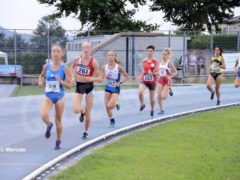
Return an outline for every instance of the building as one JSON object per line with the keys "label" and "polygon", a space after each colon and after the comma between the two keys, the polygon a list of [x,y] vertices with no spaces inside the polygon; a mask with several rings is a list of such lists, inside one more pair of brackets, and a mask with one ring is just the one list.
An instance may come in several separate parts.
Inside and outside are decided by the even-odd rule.
{"label": "building", "polygon": [[97,36],[80,37],[79,37],[73,40],[66,43],[67,56],[67,60],[73,59],[75,57],[81,53],[81,46],[83,42],[88,41],[94,46],[92,47],[94,47],[103,41],[107,40],[107,39],[111,38],[111,35],[99,35]]}
{"label": "building", "polygon": [[228,20],[225,20],[225,24],[221,24],[220,26],[222,30],[223,33],[226,34],[238,34],[236,33],[240,32],[240,16],[237,16],[233,18]]}
{"label": "building", "polygon": [[[162,50],[167,47],[171,47],[173,52],[172,61],[178,61],[182,55],[186,53],[187,47],[187,41],[191,38],[180,36],[171,36],[160,33],[135,32],[123,32],[107,36],[96,36],[83,38],[72,41],[67,43],[67,60],[72,59],[72,55],[78,55],[80,52],[80,44],[85,41],[90,41],[93,45],[93,55],[97,60],[99,62],[100,66],[107,63],[107,52],[110,50],[114,50],[117,54],[118,58],[121,62],[122,66],[124,66],[127,71],[134,77],[141,73],[142,60],[146,57],[146,47],[149,45],[155,45],[155,58],[160,59],[162,58]],[[92,42],[96,42],[95,44]]]}

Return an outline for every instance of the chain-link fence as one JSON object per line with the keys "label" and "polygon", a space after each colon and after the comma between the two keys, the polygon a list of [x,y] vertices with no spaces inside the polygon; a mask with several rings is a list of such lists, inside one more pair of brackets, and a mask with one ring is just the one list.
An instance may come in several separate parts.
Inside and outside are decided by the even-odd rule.
{"label": "chain-link fence", "polygon": [[[147,32],[125,32],[103,31],[70,31],[72,30],[61,32],[48,30],[40,32],[36,32],[36,30],[27,30],[0,29],[0,51],[8,55],[8,64],[15,65],[22,65],[24,74],[39,74],[43,65],[50,56],[51,45],[56,42],[60,42],[66,49],[66,54],[63,61],[68,61],[81,53],[81,44],[86,41],[92,42],[93,48],[93,56],[98,60],[100,65],[107,64],[106,55],[109,50],[115,50],[122,63],[131,76],[136,77],[141,71],[141,67],[142,61],[145,57],[146,47],[153,44],[156,48],[155,52],[155,56],[159,61],[162,57],[162,50],[167,47],[172,48],[173,53],[172,60],[179,70],[182,70],[183,74],[187,76],[192,75],[206,75],[208,72],[209,59],[213,55],[214,47],[218,46],[223,48],[225,53],[234,53],[234,58],[238,58],[238,53],[240,49],[240,33],[237,32],[229,34],[213,33],[207,33],[195,34],[191,32],[169,31]],[[4,58],[0,56],[0,64],[5,64]]]}

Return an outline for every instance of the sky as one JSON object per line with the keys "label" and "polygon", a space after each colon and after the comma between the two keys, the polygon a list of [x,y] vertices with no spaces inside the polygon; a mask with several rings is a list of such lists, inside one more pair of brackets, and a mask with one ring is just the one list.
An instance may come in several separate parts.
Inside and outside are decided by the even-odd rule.
{"label": "sky", "polygon": [[[36,29],[38,22],[43,16],[51,14],[55,11],[55,7],[40,4],[35,0],[0,0],[0,26],[11,29]],[[134,18],[136,19],[143,20],[147,21],[147,23],[156,23],[160,25],[160,30],[174,30],[178,27],[173,26],[170,22],[164,22],[163,18],[161,18],[165,15],[161,12],[149,12],[148,5],[141,7],[137,13]],[[73,17],[68,17],[66,18],[60,18],[59,20],[64,29],[69,30],[80,30],[81,26],[80,22]],[[240,8],[236,8],[234,12],[236,16],[240,14]]]}

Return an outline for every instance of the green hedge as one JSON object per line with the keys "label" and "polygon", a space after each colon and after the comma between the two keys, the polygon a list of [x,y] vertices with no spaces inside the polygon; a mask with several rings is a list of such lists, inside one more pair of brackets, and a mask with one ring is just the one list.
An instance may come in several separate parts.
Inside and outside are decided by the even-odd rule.
{"label": "green hedge", "polygon": [[[237,50],[237,35],[214,35],[213,38],[213,46],[216,47],[216,46],[224,48],[222,49],[224,50]],[[188,41],[188,49],[210,49],[211,37],[210,35],[201,35],[197,36],[190,36],[191,40]]]}

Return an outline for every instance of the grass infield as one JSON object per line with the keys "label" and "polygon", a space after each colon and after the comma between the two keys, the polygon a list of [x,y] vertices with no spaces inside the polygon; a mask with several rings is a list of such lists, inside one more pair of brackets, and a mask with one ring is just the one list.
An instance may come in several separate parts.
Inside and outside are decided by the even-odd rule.
{"label": "grass infield", "polygon": [[111,180],[134,179],[138,180],[181,179],[232,179],[240,179],[240,106],[235,107],[183,117],[177,120],[152,127],[125,137],[96,151],[80,160],[77,164],[61,172],[55,176],[50,178],[54,180],[85,179],[95,180],[96,179],[104,180],[106,179]]}
{"label": "grass infield", "polygon": [[[40,95],[44,94],[44,88],[40,88],[37,86],[17,86],[11,94],[11,97],[23,96],[36,95]],[[138,88],[138,86],[136,85],[125,85],[121,87],[123,88],[121,89],[131,89]],[[75,87],[73,87],[69,90],[66,90],[66,93],[74,93],[75,91]],[[97,86],[96,85],[95,90],[104,90],[104,86]]]}

